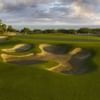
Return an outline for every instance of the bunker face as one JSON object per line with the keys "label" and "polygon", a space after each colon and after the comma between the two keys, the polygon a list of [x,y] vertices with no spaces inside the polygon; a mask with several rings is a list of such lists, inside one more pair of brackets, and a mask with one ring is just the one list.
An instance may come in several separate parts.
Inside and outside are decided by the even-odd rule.
{"label": "bunker face", "polygon": [[60,58],[59,59],[59,65],[55,67],[49,69],[50,71],[57,72],[67,73],[74,74],[86,73],[89,69],[87,65],[85,64],[87,59],[91,56],[90,52],[84,49],[80,48],[76,48],[74,49],[67,54],[68,55],[63,56]]}
{"label": "bunker face", "polygon": [[86,73],[89,69],[88,67],[85,63],[87,62],[85,60],[87,59],[81,60],[83,59],[78,59],[74,57],[72,57],[69,62],[72,67],[72,69],[66,72],[75,74]]}
{"label": "bunker face", "polygon": [[77,52],[77,54],[73,55],[71,59],[70,58],[69,63],[72,64],[70,65],[74,67],[67,73],[84,73],[88,71],[89,69],[87,65],[85,64],[87,59],[91,56],[91,53],[87,50],[83,49],[82,48],[80,52]]}
{"label": "bunker face", "polygon": [[20,44],[18,48],[16,48],[16,52],[21,52],[29,50],[33,47],[32,46],[31,44],[21,44],[21,46]]}
{"label": "bunker face", "polygon": [[60,54],[65,54],[67,50],[67,46],[65,45],[50,45],[46,46],[43,48],[45,52],[53,54],[57,54],[55,55]]}
{"label": "bunker face", "polygon": [[88,50],[84,49],[82,51],[77,53],[77,54],[72,57],[74,57],[78,60],[82,60],[83,58],[83,60],[88,58],[92,55],[91,54]]}
{"label": "bunker face", "polygon": [[7,49],[2,49],[3,52],[11,53],[12,52],[23,52],[31,49],[32,47],[32,45],[30,44],[17,44],[19,45],[15,45],[14,47]]}

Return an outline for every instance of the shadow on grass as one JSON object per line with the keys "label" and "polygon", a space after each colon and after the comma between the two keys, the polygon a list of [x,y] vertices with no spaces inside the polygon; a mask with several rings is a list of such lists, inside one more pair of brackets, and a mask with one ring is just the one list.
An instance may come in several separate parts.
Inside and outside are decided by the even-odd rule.
{"label": "shadow on grass", "polygon": [[86,72],[88,73],[93,72],[97,70],[97,66],[93,60],[94,56],[95,58],[96,52],[95,51],[90,49],[91,55],[87,60],[87,63],[86,64],[88,65],[88,69],[90,69]]}

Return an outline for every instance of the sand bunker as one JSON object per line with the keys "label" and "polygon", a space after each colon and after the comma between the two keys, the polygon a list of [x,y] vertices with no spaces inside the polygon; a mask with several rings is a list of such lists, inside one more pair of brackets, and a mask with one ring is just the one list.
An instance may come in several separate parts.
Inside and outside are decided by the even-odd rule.
{"label": "sand bunker", "polygon": [[64,45],[52,45],[46,44],[43,44],[39,45],[39,47],[41,51],[42,52],[38,54],[41,55],[45,55],[49,54],[50,56],[50,54],[57,55],[66,53],[67,49],[68,48]]}
{"label": "sand bunker", "polygon": [[88,71],[89,70],[87,66],[85,64],[86,59],[87,59],[91,56],[90,52],[84,49],[80,48],[76,48],[70,52],[66,55],[66,58],[65,56],[61,57],[62,58],[62,62],[60,58],[59,62],[59,65],[51,68],[47,70],[49,70],[55,72],[69,73],[74,74],[84,73]]}
{"label": "sand bunker", "polygon": [[8,36],[0,36],[0,42],[5,42],[8,38]]}
{"label": "sand bunker", "polygon": [[[35,55],[32,53],[26,55],[20,56],[11,55],[5,54],[1,54],[1,58],[2,58],[4,62],[6,62],[14,64],[35,64],[40,63],[44,61],[54,61],[58,63],[58,65],[50,68],[48,69],[47,70],[55,72],[66,73],[75,74],[84,73],[88,71],[89,70],[87,64],[86,66],[86,61],[91,55],[91,54],[88,50],[81,48],[76,48],[72,50],[67,53],[66,54],[67,48],[67,47],[63,45],[52,45],[46,44],[43,44],[39,45],[40,50],[41,48],[41,53],[40,53],[36,55]],[[10,49],[5,49],[7,50],[3,49],[2,51],[9,52],[22,51],[24,51],[30,48],[31,46],[23,44],[19,44],[21,45],[16,45],[16,46]]]}
{"label": "sand bunker", "polygon": [[30,44],[19,44],[17,45],[12,48],[6,49],[2,49],[1,51],[9,53],[18,52],[23,52],[31,49],[32,47],[32,45]]}
{"label": "sand bunker", "polygon": [[90,57],[91,55],[91,54],[88,50],[84,49],[81,49],[79,53],[78,51],[73,57],[73,58],[81,60],[84,60]]}
{"label": "sand bunker", "polygon": [[91,55],[91,54],[88,50],[84,49],[81,48],[80,51],[73,55],[69,61],[69,62],[73,68],[67,73],[84,73],[88,71],[89,69],[87,65],[86,66],[86,61]]}

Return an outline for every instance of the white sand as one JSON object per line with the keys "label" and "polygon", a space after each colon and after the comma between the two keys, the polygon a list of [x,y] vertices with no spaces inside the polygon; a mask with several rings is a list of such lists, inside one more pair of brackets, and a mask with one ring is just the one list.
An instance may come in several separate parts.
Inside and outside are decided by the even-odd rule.
{"label": "white sand", "polygon": [[2,55],[1,53],[1,57],[3,61],[3,62],[7,62],[13,59],[16,59],[21,58],[22,59],[26,57],[31,57],[35,54],[31,53],[26,55],[16,56],[18,55],[11,55],[3,53]]}
{"label": "white sand", "polygon": [[74,55],[82,51],[82,48],[76,48],[74,49],[70,52],[69,53],[70,55]]}
{"label": "white sand", "polygon": [[[47,69],[48,71],[52,71],[52,72],[62,72],[67,70],[67,71],[71,69],[73,69],[71,67],[69,68],[69,66],[67,67],[67,65],[59,64],[60,65],[54,66],[55,67],[49,68]],[[69,64],[68,65],[69,65]]]}
{"label": "white sand", "polygon": [[51,53],[45,51],[44,48],[52,45],[46,44],[40,44],[39,47],[41,51],[42,52],[37,54],[37,55],[42,56],[49,54]]}
{"label": "white sand", "polygon": [[52,71],[60,67],[61,66],[63,65],[60,63],[58,65],[51,68],[48,68],[49,71]]}

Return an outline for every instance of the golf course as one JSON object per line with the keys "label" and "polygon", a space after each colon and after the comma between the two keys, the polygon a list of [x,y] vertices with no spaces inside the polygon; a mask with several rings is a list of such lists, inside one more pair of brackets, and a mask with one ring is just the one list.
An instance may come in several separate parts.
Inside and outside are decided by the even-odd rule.
{"label": "golf course", "polygon": [[100,74],[100,37],[98,36],[85,36],[62,34],[27,34],[29,35],[9,36],[6,35],[0,36],[0,100],[99,100],[100,98],[100,78],[99,80]]}
{"label": "golf course", "polygon": [[0,100],[100,100],[100,0],[0,0]]}

